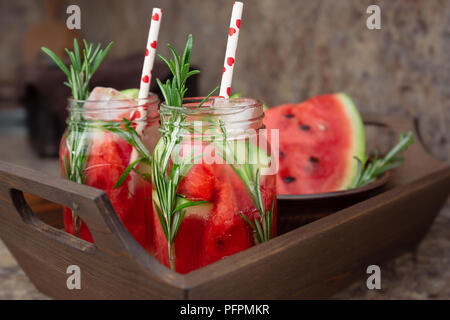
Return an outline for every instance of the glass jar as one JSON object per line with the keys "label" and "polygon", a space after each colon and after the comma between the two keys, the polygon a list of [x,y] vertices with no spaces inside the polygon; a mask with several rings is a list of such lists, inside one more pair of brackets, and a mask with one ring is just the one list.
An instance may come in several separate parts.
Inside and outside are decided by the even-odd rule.
{"label": "glass jar", "polygon": [[[150,161],[143,159],[143,153],[148,152],[149,158],[160,136],[158,131],[159,123],[158,107],[159,99],[155,94],[151,94],[147,99],[126,99],[89,101],[82,101],[69,99],[69,116],[67,122],[68,126],[61,140],[60,147],[60,163],[62,176],[75,182],[84,184],[104,190],[108,196],[116,213],[124,225],[137,242],[149,252],[153,251],[153,224],[152,207],[148,201],[151,197]],[[73,212],[68,208],[64,208],[64,225],[66,231],[87,241],[93,242],[93,238],[84,222]],[[132,139],[142,143],[145,147],[137,148],[133,145]],[[133,162],[137,165],[127,174],[126,170]]]}
{"label": "glass jar", "polygon": [[276,163],[271,156],[271,148],[267,142],[267,134],[262,122],[264,115],[262,102],[247,98],[226,99],[214,97],[207,99],[202,105],[203,98],[194,98],[184,99],[182,107],[167,106],[163,103],[160,107],[161,129],[161,138],[153,151],[152,166],[154,217],[154,237],[155,257],[165,265],[180,273],[186,273],[211,263],[265,241],[276,235]]}

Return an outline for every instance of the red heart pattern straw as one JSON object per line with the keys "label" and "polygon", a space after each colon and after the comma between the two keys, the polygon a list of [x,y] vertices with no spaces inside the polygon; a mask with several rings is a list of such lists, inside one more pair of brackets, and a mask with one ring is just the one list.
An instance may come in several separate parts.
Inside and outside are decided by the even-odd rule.
{"label": "red heart pattern straw", "polygon": [[228,32],[228,38],[225,57],[222,78],[220,89],[220,97],[229,98],[231,89],[232,78],[233,74],[233,70],[235,63],[235,59],[236,51],[238,43],[239,33],[242,15],[243,7],[243,3],[238,1],[234,1],[230,24]]}
{"label": "red heart pattern straw", "polygon": [[[156,49],[160,27],[162,15],[162,10],[159,8],[153,8],[151,22],[148,37],[143,67],[142,71],[141,80],[138,98],[143,99],[147,98],[149,94],[150,84],[152,75],[152,71],[156,54]],[[138,121],[136,130],[140,136],[145,128],[145,123],[140,123],[144,121]],[[146,110],[143,108],[139,108],[141,119],[146,117]],[[139,102],[140,105],[145,103]]]}
{"label": "red heart pattern straw", "polygon": [[[138,121],[147,117],[147,109],[142,107],[146,103],[140,99],[146,99],[149,94],[152,71],[156,54],[156,49],[161,21],[163,11],[159,8],[153,8],[151,22],[148,37],[143,67],[142,72],[138,97],[139,101],[139,107],[137,113],[130,115],[137,120],[136,131],[141,137],[146,126],[145,121]],[[137,150],[133,148],[129,163],[134,162],[138,156]],[[130,190],[133,190],[132,185]]]}

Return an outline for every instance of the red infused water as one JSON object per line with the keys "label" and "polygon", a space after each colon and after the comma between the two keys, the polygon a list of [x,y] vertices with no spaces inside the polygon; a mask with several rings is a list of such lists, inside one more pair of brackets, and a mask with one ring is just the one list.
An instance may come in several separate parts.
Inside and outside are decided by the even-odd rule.
{"label": "red infused water", "polygon": [[[152,95],[146,100],[130,99],[123,96],[114,89],[106,88],[95,88],[88,101],[78,102],[71,100],[69,126],[61,140],[60,149],[60,161],[63,175],[71,180],[101,189],[106,192],[117,215],[126,228],[142,247],[149,252],[153,252],[153,212],[151,202],[151,189],[150,166],[142,161],[136,165],[136,171],[131,171],[128,176],[122,176],[130,163],[140,156],[130,143],[124,138],[123,133],[135,131],[140,133],[140,138],[147,149],[151,152],[158,138],[158,130],[157,112],[158,98]],[[65,207],[64,212],[64,220],[65,230],[89,242],[94,242],[88,227],[75,212]],[[69,149],[73,154],[71,158]],[[82,169],[77,171],[78,166]],[[77,173],[80,177],[78,182]]]}
{"label": "red infused water", "polygon": [[[154,213],[154,237],[155,257],[165,265],[180,273],[187,273],[249,248],[262,241],[254,227],[256,221],[262,225],[262,213],[270,212],[270,223],[265,224],[266,235],[265,242],[276,235],[276,172],[268,170],[271,164],[270,149],[260,130],[263,116],[261,104],[257,100],[243,98],[227,100],[228,107],[213,107],[216,102],[213,98],[199,108],[195,108],[196,99],[189,99],[178,111],[185,115],[185,121],[176,146],[172,151],[172,159],[167,167],[166,176],[168,182],[174,175],[174,162],[191,163],[177,186],[175,202],[179,205],[184,203],[197,204],[184,208],[181,222],[174,238],[168,241],[167,230],[168,226],[164,208],[159,198],[169,196],[153,184],[154,212],[160,211],[161,215]],[[154,154],[166,149],[170,142],[170,138],[159,141]],[[173,113],[173,108],[161,105],[161,118],[172,117],[167,115],[167,108]],[[218,116],[226,128],[217,125]],[[259,147],[262,142],[266,142],[266,149]],[[247,120],[247,124],[242,124],[242,119]],[[158,156],[154,157],[153,161],[158,161]],[[250,190],[249,186],[259,186]],[[261,199],[255,203],[255,197]],[[163,135],[167,132],[162,127]]]}

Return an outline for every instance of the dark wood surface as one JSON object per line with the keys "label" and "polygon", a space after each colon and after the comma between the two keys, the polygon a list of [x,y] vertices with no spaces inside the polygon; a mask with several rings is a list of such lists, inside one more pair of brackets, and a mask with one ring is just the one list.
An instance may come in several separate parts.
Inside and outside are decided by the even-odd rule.
{"label": "dark wood surface", "polygon": [[[176,274],[161,265],[144,251],[126,231],[114,213],[109,201],[103,191],[61,179],[51,178],[38,172],[0,161],[0,236],[33,283],[39,290],[51,297],[72,299],[81,298],[162,298],[185,299],[244,298],[318,298],[327,297],[363,274],[367,264],[378,264],[416,246],[425,233],[450,192],[450,167],[429,157],[418,142],[408,150],[404,166],[395,172],[387,190],[364,201],[360,202],[314,222],[288,232],[281,230],[282,234],[272,240],[185,275]],[[41,221],[25,202],[22,191],[76,209],[92,231],[96,244],[89,244]],[[72,264],[80,266],[83,275],[82,289],[70,291],[66,287],[66,267]],[[402,131],[412,127],[406,118],[372,117],[372,121],[388,123]],[[29,199],[31,207],[37,206]]]}

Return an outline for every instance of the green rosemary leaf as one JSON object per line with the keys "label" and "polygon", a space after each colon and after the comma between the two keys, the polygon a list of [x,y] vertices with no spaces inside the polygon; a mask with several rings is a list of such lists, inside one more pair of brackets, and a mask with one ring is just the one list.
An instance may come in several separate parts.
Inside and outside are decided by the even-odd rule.
{"label": "green rosemary leaf", "polygon": [[176,72],[171,63],[164,57],[158,54],[158,55],[163,61],[164,62],[166,63],[172,73],[173,74],[177,73]]}
{"label": "green rosemary leaf", "polygon": [[98,55],[96,54],[99,54],[101,48],[100,44],[97,44],[96,48],[92,54],[92,58],[94,58]]}
{"label": "green rosemary leaf", "polygon": [[256,233],[258,237],[259,243],[265,242],[264,241],[264,237],[263,235],[264,233],[261,226],[259,221],[255,217],[254,221],[256,228],[257,232]]}
{"label": "green rosemary leaf", "polygon": [[151,159],[151,155],[150,153],[142,141],[139,135],[136,130],[132,126],[132,122],[124,117],[122,120],[122,124],[124,124],[124,129],[120,127],[109,125],[110,122],[103,127],[107,130],[117,134],[126,141],[133,147],[136,149],[141,156],[141,158]]}
{"label": "green rosemary leaf", "polygon": [[390,150],[386,156],[385,155],[384,161],[387,162],[391,161],[395,156],[402,152],[410,145],[414,142],[413,132],[409,132],[406,134],[402,132],[399,139],[398,143]]}
{"label": "green rosemary leaf", "polygon": [[169,98],[170,99],[168,94],[166,90],[166,88],[159,79],[156,79],[158,85],[163,95],[164,99],[166,102],[166,104],[168,100],[169,102]]}
{"label": "green rosemary leaf", "polygon": [[271,207],[270,212],[273,213],[274,205],[275,207],[276,198],[276,194],[274,194],[274,195]]}
{"label": "green rosemary leaf", "polygon": [[84,39],[82,40],[84,48],[83,51],[88,51],[90,46],[89,46],[88,42]]}
{"label": "green rosemary leaf", "polygon": [[128,166],[119,178],[114,187],[114,188],[118,188],[125,181],[127,177],[133,169],[135,165],[142,161],[143,158],[138,158],[130,164]]}
{"label": "green rosemary leaf", "polygon": [[76,38],[74,38],[73,42],[74,48],[75,60],[76,60],[78,64],[77,63],[77,68],[78,70],[81,69],[81,60],[79,48],[78,42]]}
{"label": "green rosemary leaf", "polygon": [[69,57],[71,63],[74,69],[74,70],[79,71],[81,69],[79,65],[79,61],[76,60],[74,53],[70,51],[66,48],[64,49]]}
{"label": "green rosemary leaf", "polygon": [[194,75],[198,74],[201,72],[198,70],[193,70],[191,71],[186,73],[186,77],[185,81],[186,80],[190,77]]}
{"label": "green rosemary leaf", "polygon": [[355,188],[360,180],[362,175],[362,162],[358,157],[354,156],[354,158],[357,162],[358,167],[357,172],[356,178],[353,184],[352,188]]}
{"label": "green rosemary leaf", "polygon": [[168,44],[168,46],[170,50],[172,53],[174,60],[171,60],[172,67],[175,69],[175,78],[173,79],[176,79],[177,85],[180,88],[182,85],[180,69],[180,57],[175,50],[172,45]]}
{"label": "green rosemary leaf", "polygon": [[64,158],[64,166],[66,178],[70,180],[70,167],[67,155],[65,155]]}
{"label": "green rosemary leaf", "polygon": [[182,221],[186,212],[186,210],[183,210],[179,211],[175,211],[174,216],[173,223],[174,227],[171,229],[173,230],[172,233],[171,238],[172,236],[172,241],[174,240],[176,236]]}
{"label": "green rosemary leaf", "polygon": [[207,201],[190,201],[186,199],[183,199],[180,204],[179,203],[173,211],[176,212],[189,207],[196,206],[202,204],[207,203]]}
{"label": "green rosemary leaf", "polygon": [[403,158],[401,158],[397,160],[393,160],[386,164],[385,164],[374,172],[373,176],[375,176],[375,177],[387,171],[398,167],[402,165],[404,161]]}
{"label": "green rosemary leaf", "polygon": [[55,53],[51,50],[45,47],[41,47],[41,50],[47,54],[56,64],[66,75],[68,77],[70,77],[69,69],[66,67],[59,57],[57,57]]}
{"label": "green rosemary leaf", "polygon": [[166,222],[162,214],[161,210],[155,201],[153,201],[155,209],[156,209],[158,217],[164,233],[167,239],[169,235],[168,236],[168,231],[166,227]]}
{"label": "green rosemary leaf", "polygon": [[182,59],[182,65],[190,65],[192,52],[193,44],[193,38],[192,34],[189,34],[188,37]]}
{"label": "green rosemary leaf", "polygon": [[241,218],[245,221],[250,225],[252,229],[256,231],[257,230],[256,227],[253,222],[249,219],[242,213],[240,213]]}
{"label": "green rosemary leaf", "polygon": [[407,149],[408,146],[414,143],[414,136],[412,132],[405,133],[401,133],[398,141],[396,145],[387,153],[385,157],[381,158],[379,157],[378,152],[375,152],[373,160],[367,163],[365,168],[363,170],[361,159],[355,158],[358,163],[358,172],[357,176],[353,185],[354,188],[363,186],[369,184],[374,181],[378,176],[387,171],[400,166],[403,162],[403,158],[398,157],[399,154]]}
{"label": "green rosemary leaf", "polygon": [[214,93],[215,92],[218,90],[219,86],[216,86],[215,89],[214,89],[202,100],[198,106],[199,109]]}
{"label": "green rosemary leaf", "polygon": [[103,60],[110,50],[114,42],[110,42],[104,50],[100,50],[98,54],[95,58],[94,60],[94,64],[92,70],[92,74],[95,73],[98,68]]}

